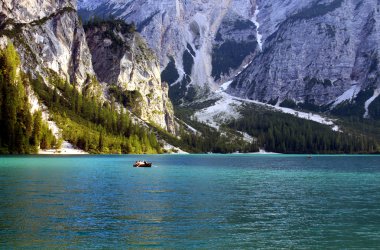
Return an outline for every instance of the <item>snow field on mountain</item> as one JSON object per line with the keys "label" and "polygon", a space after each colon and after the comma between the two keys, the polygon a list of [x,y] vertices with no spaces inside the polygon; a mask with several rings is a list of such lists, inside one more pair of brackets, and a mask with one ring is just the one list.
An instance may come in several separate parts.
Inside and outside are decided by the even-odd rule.
{"label": "snow field on mountain", "polygon": [[288,108],[274,106],[256,101],[251,100],[247,99],[239,98],[232,96],[224,92],[232,82],[232,80],[221,85],[220,90],[216,94],[219,99],[215,104],[199,111],[194,114],[194,117],[199,121],[206,124],[218,129],[221,124],[233,118],[237,119],[241,117],[239,110],[244,103],[251,103],[263,106],[270,109],[292,115],[299,118],[316,122],[325,125],[331,126],[332,130],[336,131],[340,131],[339,127],[335,124],[333,120],[320,115],[311,113],[298,111]]}

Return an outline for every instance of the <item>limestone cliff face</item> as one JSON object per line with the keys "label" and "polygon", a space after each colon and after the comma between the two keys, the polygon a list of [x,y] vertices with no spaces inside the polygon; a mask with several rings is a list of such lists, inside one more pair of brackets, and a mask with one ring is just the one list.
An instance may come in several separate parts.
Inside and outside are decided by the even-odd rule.
{"label": "limestone cliff face", "polygon": [[[0,12],[0,36],[4,39],[11,39],[15,45],[21,57],[23,71],[28,72],[35,76],[41,75],[48,85],[51,71],[75,84],[79,90],[86,88],[88,83],[97,75],[103,86],[95,86],[97,90],[107,90],[109,85],[116,84],[128,91],[138,91],[139,97],[134,104],[138,109],[138,116],[147,122],[151,122],[170,132],[175,132],[173,108],[168,97],[168,85],[161,84],[160,73],[160,67],[157,59],[153,52],[149,49],[142,38],[135,32],[129,33],[115,30],[114,39],[99,39],[99,33],[107,31],[102,29],[90,30],[87,37],[77,13],[75,0],[24,0],[18,1],[2,0]],[[105,101],[111,101],[111,97],[104,94]],[[88,45],[90,44],[91,52]]]}
{"label": "limestone cliff face", "polygon": [[13,40],[21,55],[23,70],[38,73],[43,76],[47,76],[49,70],[54,71],[71,82],[76,82],[80,88],[85,83],[89,76],[94,75],[91,60],[91,55],[88,48],[83,28],[79,20],[75,9],[76,4],[73,0],[53,1],[31,0],[19,1],[1,0],[1,24],[2,34]]}
{"label": "limestone cliff face", "polygon": [[156,53],[158,61],[139,36],[121,32],[113,34],[115,39],[99,39],[94,30],[87,34],[92,52],[88,48],[85,33],[77,16],[75,1],[67,0],[56,1],[28,0],[15,1],[1,0],[1,34],[13,39],[23,58],[23,67],[46,75],[46,69],[52,70],[81,86],[86,84],[88,77],[96,74],[101,81],[119,86],[126,91],[136,91],[141,93],[142,105],[141,117],[171,130],[172,116],[170,105],[165,93],[167,86],[160,83],[160,65],[162,70],[162,81],[170,83],[170,96],[177,104],[194,101],[194,97],[214,91],[222,82],[234,80],[227,91],[236,96],[267,102],[280,103],[285,100],[311,104],[319,106],[338,103],[356,96],[361,91],[370,90],[371,94],[365,101],[369,107],[380,87],[380,17],[379,0],[220,0],[198,0],[194,1],[172,0],[157,1],[129,0],[79,0],[78,5],[82,16],[86,18],[96,15],[103,17],[112,15],[136,24],[137,29]]}
{"label": "limestone cliff face", "polygon": [[380,22],[379,1],[375,0],[364,1],[358,0],[300,1],[272,1],[260,1],[260,13],[258,17],[262,24],[260,30],[263,35],[264,44],[262,53],[258,54],[253,61],[234,81],[230,87],[229,92],[238,96],[267,102],[271,101],[280,103],[287,98],[296,102],[324,105],[335,103],[349,99],[366,89],[375,89],[380,87],[379,65],[380,53]]}
{"label": "limestone cliff face", "polygon": [[229,80],[234,80],[228,91],[234,95],[266,102],[281,102],[287,99],[297,102],[319,105],[336,104],[349,96],[355,96],[362,90],[379,88],[380,25],[379,8],[380,4],[378,0],[263,0],[182,1],[102,0],[95,1],[79,0],[79,7],[86,18],[92,15],[106,16],[111,14],[129,21],[134,21],[150,45],[160,57],[164,78],[171,86],[172,98],[180,98],[190,101],[189,95],[195,95],[191,87],[196,86],[212,92],[219,84]]}
{"label": "limestone cliff face", "polygon": [[[257,52],[258,48],[256,41],[256,27],[252,21],[255,9],[255,0],[196,0],[192,1],[174,0],[153,1],[133,0],[126,1],[106,0],[93,1],[87,0],[79,0],[78,5],[79,11],[84,19],[94,16],[102,17],[111,15],[131,22],[135,22],[138,29],[159,57],[162,70],[166,69],[163,79],[171,85],[171,96],[174,100],[183,99],[192,100],[191,95],[203,94],[218,88],[219,83],[232,77],[248,63]],[[230,61],[222,62],[224,54]]]}
{"label": "limestone cliff face", "polygon": [[161,83],[160,70],[158,59],[152,50],[148,48],[143,38],[134,30],[134,26],[117,21],[107,21],[89,24],[85,26],[87,39],[92,56],[94,69],[99,80],[107,83],[111,86],[116,85],[125,93],[134,94],[135,100],[139,102],[133,106],[132,111],[145,121],[153,123],[170,132],[174,133],[175,131],[173,108],[168,96],[168,87],[166,83]]}

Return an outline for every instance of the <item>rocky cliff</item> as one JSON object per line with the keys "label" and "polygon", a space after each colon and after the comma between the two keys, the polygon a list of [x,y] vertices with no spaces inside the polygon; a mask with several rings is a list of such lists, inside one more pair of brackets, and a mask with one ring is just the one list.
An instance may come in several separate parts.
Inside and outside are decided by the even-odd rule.
{"label": "rocky cliff", "polygon": [[95,1],[80,0],[78,4],[81,15],[85,20],[95,16],[106,17],[111,15],[131,22],[135,22],[138,29],[147,40],[149,44],[159,56],[161,66],[164,71],[163,80],[171,85],[171,98],[179,103],[185,100],[191,101],[194,96],[217,89],[217,84],[234,76],[243,66],[248,63],[259,50],[259,46],[256,40],[256,27],[252,20],[255,15],[255,0],[189,1],[145,1],[137,0],[125,1],[105,0]]}
{"label": "rocky cliff", "polygon": [[[170,132],[174,132],[173,111],[170,100],[167,96],[168,86],[160,82],[160,67],[154,54],[136,32],[130,36],[123,34],[116,34],[116,40],[106,40],[98,39],[95,31],[91,31],[87,38],[82,23],[79,19],[76,9],[76,1],[72,0],[50,1],[46,0],[16,1],[2,0],[0,12],[0,36],[11,39],[15,45],[21,57],[22,70],[35,76],[41,75],[48,86],[52,73],[56,74],[75,85],[79,91],[88,90],[89,85],[104,93],[100,93],[105,101],[110,101],[111,97],[107,95],[106,91],[110,85],[116,84],[129,91],[136,91],[141,98],[132,100],[140,103],[133,103],[138,109],[137,115],[145,121],[153,123]],[[104,57],[104,53],[113,52],[114,50],[108,50],[108,45],[114,49],[115,44],[120,45],[116,53]],[[103,66],[110,66],[109,62],[110,57],[114,58],[114,64],[102,71]],[[98,77],[102,84],[95,86],[92,80]],[[121,40],[122,44],[118,44]]]}
{"label": "rocky cliff", "polygon": [[[343,103],[356,102],[362,107],[360,113],[368,113],[368,109],[377,96],[379,85],[379,35],[379,0],[292,0],[288,1],[272,0],[174,1],[151,1],[131,0],[127,1],[105,0],[92,1],[80,0],[79,7],[84,17],[113,15],[136,23],[138,28],[160,57],[164,80],[170,83],[171,98],[181,104],[183,100],[191,102],[198,93],[193,87],[204,89],[203,93],[211,92],[221,83],[233,79],[228,92],[236,96],[277,104],[284,102],[298,103],[309,107],[324,106],[333,109]],[[359,96],[362,101],[353,100]]]}
{"label": "rocky cliff", "polygon": [[264,40],[263,51],[255,57],[251,64],[233,81],[228,92],[238,96],[265,102],[280,103],[285,100],[319,106],[332,104],[332,108],[341,103],[356,97],[359,93],[367,90],[371,92],[367,99],[371,97],[374,90],[380,87],[379,67],[380,37],[380,22],[379,1],[343,0],[317,1],[284,1],[260,1],[260,7],[261,31]]}
{"label": "rocky cliff", "polygon": [[[93,66],[97,76],[100,81],[108,83],[110,87],[110,95],[117,94],[116,100],[129,106],[135,114],[145,121],[153,123],[170,132],[175,133],[175,125],[174,121],[173,108],[168,96],[168,85],[161,82],[159,62],[155,54],[146,44],[143,38],[136,32],[134,25],[128,25],[121,21],[111,20],[109,21],[94,21],[85,25],[87,39],[93,60]],[[129,100],[122,100],[122,94],[124,99],[129,97]]]}
{"label": "rocky cliff", "polygon": [[48,70],[52,70],[72,83],[76,82],[80,88],[85,83],[89,76],[94,74],[91,62],[91,56],[87,44],[84,31],[78,18],[75,8],[75,2],[70,0],[62,1],[42,1],[38,0],[26,1],[14,1],[2,0],[0,17],[1,27],[1,34],[13,40],[22,57],[22,65],[24,70],[47,77]]}

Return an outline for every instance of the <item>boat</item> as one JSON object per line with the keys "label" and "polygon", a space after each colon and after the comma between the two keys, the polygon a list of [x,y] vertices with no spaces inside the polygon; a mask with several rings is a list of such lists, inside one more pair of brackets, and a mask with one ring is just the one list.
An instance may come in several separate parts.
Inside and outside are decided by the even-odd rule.
{"label": "boat", "polygon": [[152,167],[152,163],[144,161],[136,161],[134,165],[133,163],[133,167],[146,167],[144,168]]}

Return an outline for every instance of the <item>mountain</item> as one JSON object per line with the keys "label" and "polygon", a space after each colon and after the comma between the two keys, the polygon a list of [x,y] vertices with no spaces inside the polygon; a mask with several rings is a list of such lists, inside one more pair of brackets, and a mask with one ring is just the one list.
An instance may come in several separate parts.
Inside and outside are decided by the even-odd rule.
{"label": "mountain", "polygon": [[87,18],[94,16],[115,16],[135,23],[150,45],[160,56],[163,80],[169,82],[172,100],[177,104],[193,102],[200,93],[212,94],[221,83],[233,80],[227,92],[235,96],[270,103],[322,111],[329,110],[338,115],[349,115],[379,118],[378,108],[380,88],[379,67],[379,0],[359,0],[298,0],[284,1],[278,0],[180,1],[147,1],[131,0],[127,1],[101,0],[96,2],[81,0],[78,4],[82,17]]}
{"label": "mountain", "polygon": [[219,83],[229,79],[234,75],[260,51],[260,47],[257,41],[257,34],[256,25],[251,21],[254,17],[255,1],[229,0],[218,1],[214,0],[206,1],[167,1],[144,1],[140,0],[122,1],[106,0],[93,2],[88,0],[77,1],[79,12],[84,21],[96,16],[102,18],[111,16],[136,23],[137,28],[159,56],[164,80],[170,84],[170,95],[173,101],[179,104],[185,101],[192,101],[197,96],[214,91]]}
{"label": "mountain", "polygon": [[[94,152],[156,152],[160,150],[154,135],[150,131],[149,126],[153,126],[168,132],[175,134],[174,112],[169,98],[167,85],[161,82],[159,65],[155,54],[149,49],[144,40],[133,29],[126,32],[118,32],[129,27],[125,24],[113,26],[112,22],[88,28],[86,33],[76,11],[76,2],[71,0],[57,1],[1,1],[0,27],[1,47],[4,58],[1,65],[5,77],[4,86],[9,83],[8,71],[16,72],[14,84],[25,87],[18,95],[25,96],[31,113],[42,112],[42,117],[59,140],[66,140],[78,147]],[[14,114],[22,116],[25,109],[21,109]],[[10,94],[5,92],[8,88],[4,87],[3,98]],[[8,149],[12,152],[25,152],[20,150],[13,151],[13,147]],[[10,147],[5,141],[1,146]],[[124,102],[115,98],[124,98]],[[13,123],[11,131],[15,133]]]}
{"label": "mountain", "polygon": [[88,75],[94,75],[91,60],[91,55],[87,45],[84,31],[77,16],[75,2],[70,0],[60,1],[6,1],[2,1],[1,18],[0,16],[2,34],[13,40],[21,55],[21,61],[23,69],[41,75],[46,78],[48,74],[46,69],[52,70],[66,79],[71,82],[75,82],[81,87],[85,84]]}
{"label": "mountain", "polygon": [[[88,23],[85,26],[86,36],[92,57],[93,65],[96,75],[101,82],[109,83],[110,94],[116,95],[116,100],[131,108],[132,112],[145,121],[150,122],[166,130],[171,133],[175,134],[175,126],[173,108],[168,96],[168,88],[167,84],[161,82],[160,69],[159,63],[155,54],[146,44],[144,39],[136,32],[134,27],[123,22],[115,21],[103,21]],[[127,100],[129,95],[134,100]]]}
{"label": "mountain", "polygon": [[[146,40],[159,56],[162,72],[162,80],[170,84],[169,95],[175,106],[178,117],[199,130],[198,121],[229,135],[227,128],[255,141],[257,146],[278,152],[376,152],[377,142],[371,141],[370,137],[378,138],[377,120],[380,116],[379,77],[379,2],[375,0],[364,1],[360,0],[266,0],[181,1],[103,0],[96,1],[80,0],[78,6],[80,16],[85,20],[110,16],[133,22]],[[357,146],[355,141],[364,142]]]}
{"label": "mountain", "polygon": [[48,0],[14,1],[2,0],[0,15],[0,153],[36,153],[39,149],[51,149],[55,152],[75,147],[90,153],[157,153],[182,149],[188,152],[211,152],[220,153],[270,151],[285,153],[379,153],[380,138],[378,72],[378,10],[375,2],[341,0],[307,1],[293,0],[287,1],[231,0],[167,1],[119,0],[79,1],[79,18],[75,1],[69,0],[54,1]]}
{"label": "mountain", "polygon": [[228,91],[234,95],[255,100],[280,104],[292,102],[304,107],[318,107],[325,106],[325,109],[336,109],[336,113],[345,106],[352,105],[351,99],[356,99],[358,112],[350,114],[358,116],[368,115],[368,108],[377,96],[380,85],[380,67],[379,63],[380,55],[380,22],[379,1],[366,1],[334,0],[332,1],[266,1],[261,4],[259,18],[262,24],[260,28],[264,42],[262,53],[256,56],[247,68],[235,78]]}

